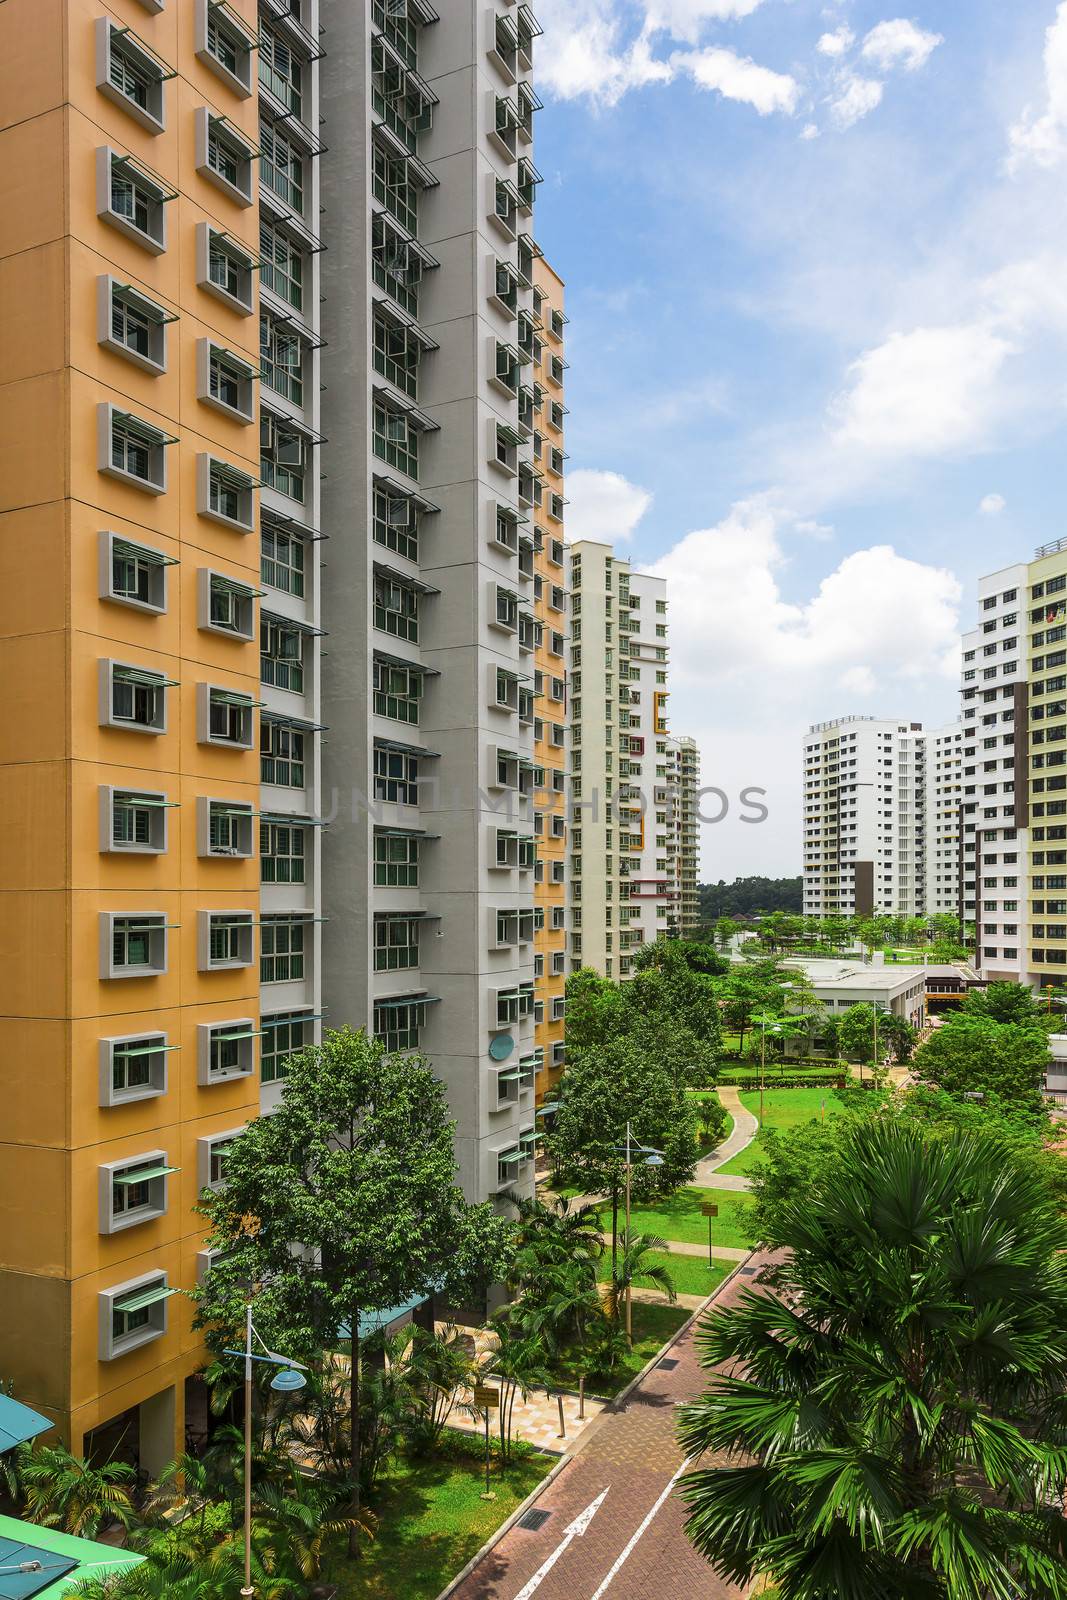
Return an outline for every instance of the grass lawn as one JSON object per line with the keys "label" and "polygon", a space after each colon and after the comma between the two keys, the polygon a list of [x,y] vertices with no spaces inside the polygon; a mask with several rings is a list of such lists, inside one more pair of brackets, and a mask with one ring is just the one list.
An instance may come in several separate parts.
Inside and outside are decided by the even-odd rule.
{"label": "grass lawn", "polygon": [[[706,1258],[665,1252],[651,1252],[650,1259],[657,1265],[664,1265],[670,1270],[676,1293],[690,1295],[708,1295],[733,1267],[733,1262],[727,1266],[719,1265],[709,1270]],[[601,1258],[598,1269],[600,1281],[606,1281],[610,1275],[610,1251]],[[651,1283],[640,1287],[655,1288]],[[633,1309],[636,1316],[637,1301]]]}
{"label": "grass lawn", "polygon": [[[651,1303],[634,1300],[632,1307],[633,1346],[610,1376],[595,1374],[587,1377],[587,1391],[610,1399],[624,1388],[691,1316],[688,1310],[663,1303]],[[547,1364],[556,1381],[566,1388],[577,1389],[579,1370],[578,1351],[572,1349],[558,1354]]]}
{"label": "grass lawn", "polygon": [[[701,1202],[711,1201],[719,1206],[719,1216],[713,1220],[713,1244],[740,1248],[750,1243],[744,1232],[744,1213],[751,1205],[751,1198],[747,1194],[692,1186],[682,1189],[653,1208],[631,1208],[631,1224],[634,1231],[655,1233],[668,1240],[696,1244],[707,1243],[707,1218],[700,1214]],[[606,1222],[610,1228],[610,1213]]]}
{"label": "grass lawn", "polygon": [[[823,1101],[827,1115],[834,1114],[838,1106],[836,1094],[831,1090],[816,1088],[766,1089],[764,1097],[764,1126],[781,1131],[820,1117]],[[718,1170],[725,1175],[749,1175],[760,1159],[759,1143],[755,1141]],[[759,1090],[744,1090],[740,1096],[743,1105],[758,1118],[760,1105]]]}
{"label": "grass lawn", "polygon": [[433,1600],[503,1521],[551,1469],[557,1458],[531,1451],[503,1470],[494,1457],[491,1482],[497,1498],[490,1503],[479,1499],[484,1489],[484,1450],[479,1441],[450,1434],[447,1457],[427,1460],[401,1458],[392,1462],[372,1504],[380,1520],[376,1538],[366,1544],[359,1562],[348,1561],[346,1541],[337,1543],[326,1562],[322,1581],[337,1584],[339,1600]]}

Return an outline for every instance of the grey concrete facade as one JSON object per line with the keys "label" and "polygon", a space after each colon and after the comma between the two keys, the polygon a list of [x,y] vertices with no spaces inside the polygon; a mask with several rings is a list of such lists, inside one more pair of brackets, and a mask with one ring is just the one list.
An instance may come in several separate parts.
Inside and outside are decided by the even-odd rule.
{"label": "grey concrete facade", "polygon": [[533,543],[523,530],[534,497],[533,392],[523,373],[533,330],[531,209],[536,175],[529,163],[531,33],[514,7],[455,0],[438,15],[422,1],[322,0],[331,53],[323,63],[323,201],[330,240],[323,271],[329,362],[322,423],[331,442],[323,508],[330,537],[326,562],[325,785],[333,820],[325,838],[326,1000],[331,1025],[366,1026],[396,1048],[421,1047],[445,1084],[457,1130],[458,1173],[467,1195],[477,1199],[533,1183],[533,863],[499,864],[498,832],[533,834]]}

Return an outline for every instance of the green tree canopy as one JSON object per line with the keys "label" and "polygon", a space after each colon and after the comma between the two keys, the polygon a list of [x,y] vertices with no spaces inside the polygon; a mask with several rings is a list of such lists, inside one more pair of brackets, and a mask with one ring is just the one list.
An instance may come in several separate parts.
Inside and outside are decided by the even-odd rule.
{"label": "green tree canopy", "polygon": [[1042,1117],[1041,1090],[1050,1059],[1047,1036],[1040,1027],[1000,1024],[984,1016],[963,1013],[936,1030],[916,1052],[915,1067],[920,1076],[954,1094],[978,1093],[1028,1109],[1038,1118]]}
{"label": "green tree canopy", "polygon": [[1011,982],[999,981],[990,983],[985,989],[972,989],[960,1007],[958,1015],[983,1018],[997,1023],[1042,1028],[1047,1028],[1048,1016],[1046,1007],[1027,986]]}
{"label": "green tree canopy", "polygon": [[757,876],[738,878],[728,885],[724,880],[700,886],[700,917],[703,924],[713,923],[721,916],[741,916],[749,919],[753,915],[781,910],[798,913],[802,910],[802,880],[799,876],[775,879]]}
{"label": "green tree canopy", "polygon": [[1067,1596],[1067,1524],[1061,1505],[1067,1466],[1063,1445],[1063,1396],[1067,1378],[1067,1226],[1055,1196],[1007,1146],[959,1132],[931,1141],[918,1126],[874,1120],[855,1125],[838,1149],[836,1167],[783,1213],[784,1262],[774,1271],[770,1293],[744,1292],[737,1307],[711,1315],[698,1338],[702,1361],[713,1374],[703,1398],[681,1413],[679,1431],[684,1452],[733,1458],[728,1466],[699,1465],[683,1479],[690,1538],[730,1581],[746,1586],[759,1574],[772,1579],[782,1600],[1059,1600]]}

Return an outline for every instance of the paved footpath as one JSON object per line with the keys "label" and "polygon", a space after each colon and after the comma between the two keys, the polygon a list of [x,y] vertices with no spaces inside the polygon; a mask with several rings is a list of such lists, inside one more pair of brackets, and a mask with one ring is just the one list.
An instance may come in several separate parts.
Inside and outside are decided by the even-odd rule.
{"label": "paved footpath", "polygon": [[717,1092],[721,1103],[733,1118],[733,1126],[727,1139],[697,1165],[694,1183],[704,1187],[743,1191],[750,1187],[749,1180],[742,1176],[720,1175],[717,1170],[751,1144],[758,1131],[759,1121],[741,1102],[738,1089],[734,1086],[722,1085]]}
{"label": "paved footpath", "polygon": [[[740,1600],[743,1591],[721,1579],[694,1551],[684,1533],[684,1507],[673,1487],[685,1464],[675,1437],[676,1406],[696,1398],[705,1386],[691,1327],[664,1355],[677,1366],[656,1365],[620,1410],[606,1410],[580,1450],[530,1508],[549,1514],[538,1529],[511,1528],[452,1593],[449,1600]],[[729,1305],[753,1279],[749,1272],[737,1274],[716,1299],[716,1304]]]}

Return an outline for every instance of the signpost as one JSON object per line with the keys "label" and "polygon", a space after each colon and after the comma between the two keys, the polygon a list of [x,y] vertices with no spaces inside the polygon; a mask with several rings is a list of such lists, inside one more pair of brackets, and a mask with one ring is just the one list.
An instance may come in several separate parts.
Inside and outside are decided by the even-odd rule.
{"label": "signpost", "polygon": [[499,1390],[485,1385],[476,1385],[473,1391],[473,1401],[476,1408],[483,1409],[485,1428],[486,1466],[486,1488],[482,1498],[486,1500],[495,1500],[495,1495],[490,1488],[490,1448],[489,1419],[490,1411],[499,1407]]}
{"label": "signpost", "polygon": [[718,1216],[718,1204],[704,1201],[701,1205],[701,1213],[708,1218],[708,1260],[709,1268],[713,1268],[712,1231],[712,1220]]}

